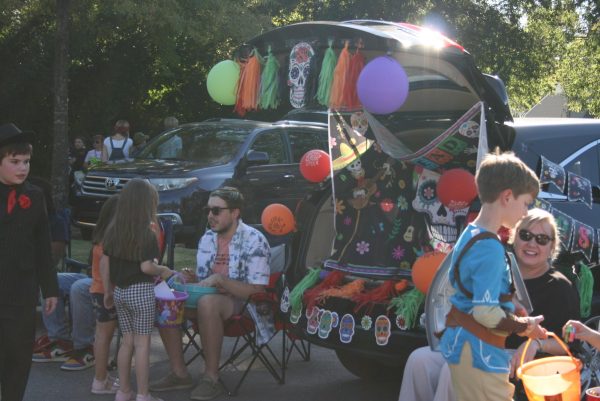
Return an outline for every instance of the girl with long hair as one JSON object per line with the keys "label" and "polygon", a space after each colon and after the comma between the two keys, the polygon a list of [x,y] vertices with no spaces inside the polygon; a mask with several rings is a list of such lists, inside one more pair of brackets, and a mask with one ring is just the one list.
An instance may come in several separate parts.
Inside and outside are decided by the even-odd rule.
{"label": "girl with long hair", "polygon": [[[104,272],[105,288],[104,304],[108,308],[115,304],[117,311],[119,325],[123,334],[123,340],[119,350],[117,363],[119,375],[120,387],[115,396],[115,401],[162,401],[149,394],[148,384],[150,339],[155,316],[155,303],[154,286],[155,276],[159,276],[163,279],[168,279],[173,273],[168,267],[157,264],[159,249],[156,232],[158,194],[155,188],[145,180],[135,179],[127,183],[120,194],[115,215],[108,227],[104,236],[104,254],[108,256],[109,278],[106,274],[106,267],[102,268]],[[130,383],[131,359],[135,355],[137,390],[136,398]]]}

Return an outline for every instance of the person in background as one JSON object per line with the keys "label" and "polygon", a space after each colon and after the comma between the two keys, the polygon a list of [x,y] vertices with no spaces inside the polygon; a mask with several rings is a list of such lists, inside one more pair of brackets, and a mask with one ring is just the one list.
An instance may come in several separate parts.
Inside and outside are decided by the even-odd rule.
{"label": "person in background", "polygon": [[133,179],[127,183],[119,195],[116,212],[105,232],[103,239],[104,256],[99,263],[104,289],[104,305],[107,310],[116,305],[119,326],[123,334],[123,338],[118,354],[118,367],[120,387],[115,396],[115,401],[128,401],[133,399],[134,393],[130,382],[132,358],[135,352],[135,369],[137,388],[136,401],[160,401],[150,394],[148,388],[150,337],[154,326],[155,314],[155,301],[154,286],[155,276],[159,276],[166,281],[174,273],[170,268],[156,264],[160,254],[157,232],[158,227],[157,215],[158,194],[154,186],[142,179]]}
{"label": "person in background", "polygon": [[69,163],[72,171],[80,171],[83,169],[83,165],[86,154],[87,153],[84,139],[81,137],[76,137],[73,142],[73,145],[70,150],[69,157]]}
{"label": "person in background", "polygon": [[[575,286],[562,274],[551,266],[550,261],[558,254],[559,247],[558,232],[556,222],[552,214],[540,209],[531,209],[526,216],[518,223],[511,240],[515,256],[533,306],[533,315],[541,315],[545,317],[544,325],[550,332],[559,333],[563,325],[570,319],[578,319],[580,315],[579,295]],[[432,351],[429,346],[419,348],[412,352],[407,361],[400,391],[399,401],[452,401],[456,400],[450,379],[450,371],[441,353]],[[539,339],[532,342],[525,357],[525,362],[532,360],[536,354],[542,353],[556,355],[564,355],[564,350],[551,338],[543,340]],[[525,338],[514,335],[507,337],[507,348],[516,350],[511,360],[511,377],[513,377],[525,345]]]}
{"label": "person in background", "polygon": [[102,162],[119,163],[127,161],[130,157],[130,149],[133,144],[132,140],[129,137],[129,129],[130,127],[128,121],[124,120],[118,120],[115,124],[113,134],[104,140],[102,154]]}
{"label": "person in background", "polygon": [[43,313],[50,314],[55,309],[59,292],[55,267],[52,264],[50,231],[44,196],[40,189],[26,181],[29,174],[32,151],[32,139],[30,134],[23,133],[18,127],[11,123],[0,125],[0,356],[0,398],[4,401],[19,401],[23,399],[29,376],[34,342],[36,305],[40,288],[44,300],[42,304]]}
{"label": "person in background", "polygon": [[[177,134],[173,134],[169,139],[159,146],[158,152],[159,158],[164,159],[176,159],[180,157],[182,151],[183,145],[182,140]],[[178,127],[180,125],[176,117],[171,116],[164,119],[164,127],[165,131],[173,129]]]}
{"label": "person in background", "polygon": [[142,150],[146,147],[149,137],[142,132],[136,132],[133,137],[133,145],[130,150],[131,157],[136,155]]}
{"label": "person in background", "polygon": [[102,160],[103,143],[104,139],[103,135],[98,134],[93,136],[93,149],[89,150],[86,155],[84,160],[83,167],[86,171],[87,170],[101,162]]}

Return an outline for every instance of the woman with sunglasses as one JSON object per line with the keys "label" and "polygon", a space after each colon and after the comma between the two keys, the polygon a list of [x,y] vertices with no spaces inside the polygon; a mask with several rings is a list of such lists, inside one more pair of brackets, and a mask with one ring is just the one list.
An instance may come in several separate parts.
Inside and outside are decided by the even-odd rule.
{"label": "woman with sunglasses", "polygon": [[[571,319],[576,319],[580,316],[578,292],[573,284],[562,274],[553,268],[551,264],[559,249],[558,231],[554,217],[549,213],[541,209],[531,209],[525,217],[517,223],[516,228],[511,238],[513,250],[533,306],[532,316],[544,315],[543,327],[558,334],[565,323]],[[408,358],[400,391],[399,401],[452,401],[456,399],[451,382],[449,369],[441,353],[432,351],[428,346],[416,349]],[[538,353],[561,355],[565,352],[552,338],[532,341],[524,360],[529,362]],[[511,362],[511,378],[519,365],[526,338],[513,335],[507,338],[506,349],[516,349]],[[525,395],[521,398],[519,386],[515,393],[515,400],[525,399]]]}

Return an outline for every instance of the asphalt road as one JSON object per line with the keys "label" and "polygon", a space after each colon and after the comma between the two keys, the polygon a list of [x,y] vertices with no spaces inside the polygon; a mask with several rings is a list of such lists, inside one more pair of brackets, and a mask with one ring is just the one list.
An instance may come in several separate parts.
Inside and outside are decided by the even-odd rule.
{"label": "asphalt road", "polygon": [[[296,353],[292,355],[286,375],[286,382],[282,386],[275,381],[265,368],[255,363],[236,397],[221,396],[217,400],[226,400],[230,398],[237,401],[261,400],[268,401],[293,401],[297,400],[324,401],[336,400],[353,401],[393,401],[397,400],[401,378],[394,382],[377,383],[360,380],[347,371],[338,361],[333,351],[317,347],[312,347],[311,360],[307,362],[302,360]],[[60,363],[34,363],[32,369],[24,401],[113,401],[114,395],[94,395],[89,392],[93,376],[93,368],[76,372],[64,372],[59,369]],[[168,372],[168,361],[158,335],[155,331],[152,340],[151,368],[150,373],[151,379],[159,378]],[[165,401],[178,401],[189,400],[189,389],[155,394]],[[226,384],[231,384],[241,377],[240,369],[249,362],[242,362],[239,366],[230,368],[222,374]],[[190,372],[194,378],[198,378],[203,361],[199,358],[190,365]],[[228,339],[224,347],[226,351],[231,349],[233,342]],[[275,350],[280,350],[279,342],[275,340]]]}

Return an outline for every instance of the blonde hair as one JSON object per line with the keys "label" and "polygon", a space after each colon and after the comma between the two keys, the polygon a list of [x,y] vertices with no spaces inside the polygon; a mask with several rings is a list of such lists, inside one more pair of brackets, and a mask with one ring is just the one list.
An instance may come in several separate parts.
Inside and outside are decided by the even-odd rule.
{"label": "blonde hair", "polygon": [[485,156],[476,174],[476,180],[479,197],[482,203],[492,203],[497,200],[501,192],[507,189],[512,190],[514,199],[523,194],[531,194],[534,199],[539,191],[539,181],[535,173],[521,160],[512,152],[500,153],[497,148],[493,153],[490,153]]}
{"label": "blonde hair", "polygon": [[509,241],[510,244],[514,244],[515,237],[520,229],[524,229],[528,230],[532,226],[538,223],[544,224],[550,228],[550,237],[552,237],[552,245],[551,258],[555,258],[557,255],[560,249],[559,230],[555,218],[551,213],[539,208],[534,208],[529,210],[527,215],[520,220],[517,224],[515,230],[512,231]]}

